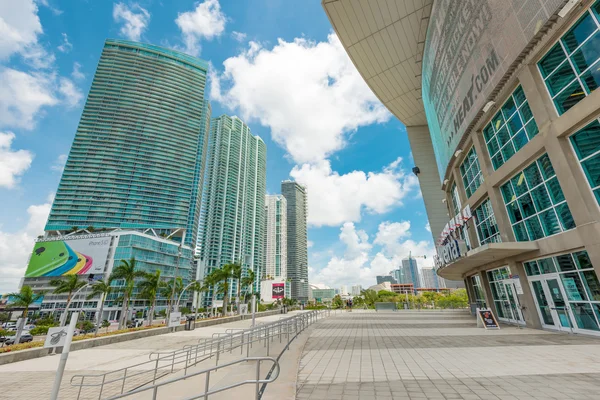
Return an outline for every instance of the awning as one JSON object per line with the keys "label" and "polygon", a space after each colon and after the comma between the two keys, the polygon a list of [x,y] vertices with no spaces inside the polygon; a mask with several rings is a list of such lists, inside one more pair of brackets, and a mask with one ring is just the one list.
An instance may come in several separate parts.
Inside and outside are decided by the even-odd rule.
{"label": "awning", "polygon": [[524,253],[537,250],[538,246],[537,242],[529,242],[489,243],[468,251],[465,255],[456,261],[445,266],[437,270],[438,274],[445,279],[452,280],[463,280],[463,276],[475,268]]}

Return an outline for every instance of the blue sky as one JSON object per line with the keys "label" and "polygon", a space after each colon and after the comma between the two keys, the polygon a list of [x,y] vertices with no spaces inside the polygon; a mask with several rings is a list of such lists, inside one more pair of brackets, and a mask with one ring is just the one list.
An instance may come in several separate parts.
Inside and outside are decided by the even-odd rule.
{"label": "blue sky", "polygon": [[378,101],[356,71],[333,32],[319,0],[207,0],[199,2],[186,0],[93,1],[47,0],[0,0],[0,292],[16,289],[35,237],[41,233],[62,171],[105,38],[120,38],[137,40],[180,50],[211,62],[212,68],[206,95],[210,98],[214,117],[224,113],[240,116],[268,144],[267,191],[278,194],[281,180],[293,178],[309,187],[309,281],[337,287],[359,283],[366,286],[376,283],[373,276],[389,271],[412,251],[414,255],[429,255],[424,265],[430,265],[433,249],[424,208],[415,177],[411,173],[412,161],[405,129]]}

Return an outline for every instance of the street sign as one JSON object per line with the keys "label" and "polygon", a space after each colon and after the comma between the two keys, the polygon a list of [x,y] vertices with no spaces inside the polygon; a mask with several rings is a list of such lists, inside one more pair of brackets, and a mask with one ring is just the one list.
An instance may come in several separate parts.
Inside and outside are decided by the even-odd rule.
{"label": "street sign", "polygon": [[176,327],[180,325],[181,312],[171,312],[169,318],[168,328],[169,327]]}
{"label": "street sign", "polygon": [[49,328],[44,345],[44,348],[63,347],[66,341],[68,333],[68,326],[64,326],[62,327],[57,327]]}
{"label": "street sign", "polygon": [[486,308],[488,309],[483,309],[477,308],[477,311],[478,317],[482,324],[485,329],[500,329],[499,325],[496,319],[491,310],[492,309]]}

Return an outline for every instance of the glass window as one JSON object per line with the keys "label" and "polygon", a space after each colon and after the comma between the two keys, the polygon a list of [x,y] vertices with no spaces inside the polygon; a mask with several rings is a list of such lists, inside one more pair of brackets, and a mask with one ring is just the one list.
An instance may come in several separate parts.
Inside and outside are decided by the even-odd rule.
{"label": "glass window", "polygon": [[570,137],[571,143],[573,147],[592,190],[595,193],[597,201],[600,202],[600,122],[596,120],[591,123]]}
{"label": "glass window", "polygon": [[597,15],[594,11],[600,6],[600,2],[596,2],[573,26],[539,62],[538,67],[556,107],[558,114],[561,115],[572,107],[597,88],[600,83],[600,72],[597,67],[600,59],[600,23]]}
{"label": "glass window", "polygon": [[484,137],[494,169],[498,169],[502,165],[527,143],[538,131],[534,118],[520,85],[511,95],[491,121],[484,129]]}
{"label": "glass window", "polygon": [[481,282],[479,275],[473,275],[475,276],[471,276],[471,281],[473,288],[475,299],[479,308],[487,308]]}
{"label": "glass window", "polygon": [[461,177],[462,177],[467,197],[470,197],[477,189],[483,181],[483,177],[481,173],[480,165],[474,147],[471,147],[465,158],[463,162],[460,166]]}
{"label": "glass window", "polygon": [[511,224],[517,241],[530,241],[535,240],[574,228],[575,224],[567,204],[551,163],[547,155],[543,155],[536,161],[501,186],[501,190]]}
{"label": "glass window", "polygon": [[475,225],[480,245],[483,245],[487,243],[501,242],[501,238],[491,204],[491,203],[488,197],[480,206],[475,209],[474,215]]}
{"label": "glass window", "polygon": [[454,215],[458,215],[460,213],[461,209],[461,204],[457,187],[457,186],[454,182],[451,189],[452,203]]}

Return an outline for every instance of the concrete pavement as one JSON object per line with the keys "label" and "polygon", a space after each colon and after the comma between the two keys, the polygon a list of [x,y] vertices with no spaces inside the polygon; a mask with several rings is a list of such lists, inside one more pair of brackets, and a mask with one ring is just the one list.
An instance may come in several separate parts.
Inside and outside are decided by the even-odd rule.
{"label": "concrete pavement", "polygon": [[477,328],[475,318],[462,311],[424,311],[373,312],[354,312],[323,320],[314,326],[303,351],[298,374],[297,399],[309,400],[432,399],[553,399],[578,400],[600,398],[600,338],[556,333],[507,326],[495,331]]}

